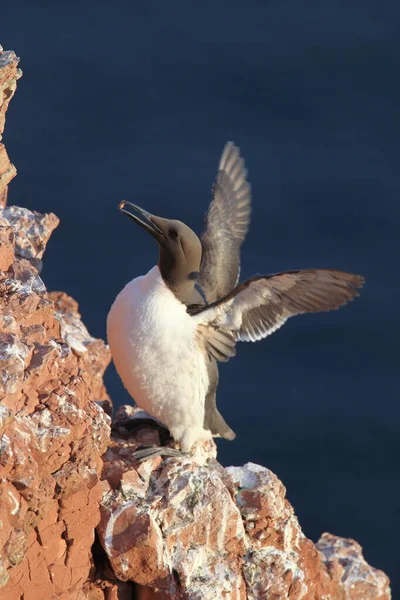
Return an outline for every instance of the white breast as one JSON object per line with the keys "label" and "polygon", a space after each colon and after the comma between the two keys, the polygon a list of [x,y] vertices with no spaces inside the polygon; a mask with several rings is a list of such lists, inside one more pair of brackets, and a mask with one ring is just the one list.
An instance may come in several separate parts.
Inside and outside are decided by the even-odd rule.
{"label": "white breast", "polygon": [[204,430],[204,403],[208,385],[208,378],[205,357],[197,341],[195,320],[187,314],[185,305],[178,301],[161,277],[158,267],[154,267],[147,275],[135,279],[126,286],[117,297],[109,313],[107,321],[107,335],[114,363],[125,387],[139,406],[157,418],[167,426],[175,440],[180,441],[183,452],[189,450],[195,441],[210,436]]}

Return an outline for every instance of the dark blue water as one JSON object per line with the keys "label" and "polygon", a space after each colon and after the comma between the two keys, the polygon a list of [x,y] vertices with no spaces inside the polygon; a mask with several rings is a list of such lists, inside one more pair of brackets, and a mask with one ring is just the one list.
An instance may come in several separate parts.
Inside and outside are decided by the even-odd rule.
{"label": "dark blue water", "polygon": [[[397,539],[400,532],[399,486],[399,335],[400,132],[398,79],[400,56],[398,1],[362,0],[203,1],[195,4],[186,0],[134,2],[68,1],[8,2],[0,24],[0,43],[20,54],[24,76],[10,108],[4,139],[20,174],[10,189],[10,202],[41,211],[54,211],[62,220],[50,243],[43,274],[48,289],[64,289],[79,301],[83,317],[93,335],[104,337],[106,313],[115,295],[128,279],[147,271],[156,261],[154,242],[115,209],[121,199],[132,200],[163,216],[178,217],[200,232],[219,155],[226,140],[235,140],[246,158],[253,188],[254,217],[250,235],[243,249],[243,275],[305,267],[333,267],[364,274],[368,282],[359,300],[338,312],[294,319],[264,343],[240,345],[237,358],[222,368],[218,404],[238,436],[234,442],[220,442],[220,458],[224,464],[261,463],[275,471],[283,481],[306,534],[315,540],[323,530],[358,539],[369,562],[389,573],[398,592],[400,584],[400,563]],[[105,378],[114,403],[129,401],[112,367]]]}

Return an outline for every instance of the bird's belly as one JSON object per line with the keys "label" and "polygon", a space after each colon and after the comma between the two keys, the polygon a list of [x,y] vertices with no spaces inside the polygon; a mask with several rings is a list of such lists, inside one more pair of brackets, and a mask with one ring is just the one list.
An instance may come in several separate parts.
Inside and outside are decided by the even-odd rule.
{"label": "bird's belly", "polygon": [[141,293],[140,280],[136,286],[134,280],[118,296],[109,314],[107,326],[108,339],[116,368],[126,389],[135,400],[138,405],[166,425],[175,439],[187,446],[191,446],[190,439],[202,437],[204,420],[204,405],[208,382],[207,368],[204,355],[197,343],[195,327],[184,307],[176,299],[170,291],[166,292],[162,289],[157,293],[152,290],[146,296]]}

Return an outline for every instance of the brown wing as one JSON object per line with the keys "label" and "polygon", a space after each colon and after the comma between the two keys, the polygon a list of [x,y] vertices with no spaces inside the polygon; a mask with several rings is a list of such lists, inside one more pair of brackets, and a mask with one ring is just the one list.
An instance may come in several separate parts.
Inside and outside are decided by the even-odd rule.
{"label": "brown wing", "polygon": [[253,278],[248,287],[253,288],[258,288],[258,293],[263,302],[243,312],[241,326],[236,335],[238,341],[257,341],[271,334],[282,325],[288,318],[299,314],[328,311],[338,309],[359,295],[358,290],[364,283],[364,279],[360,276],[333,270],[317,270],[312,269],[290,272],[286,272],[267,278]]}
{"label": "brown wing", "polygon": [[361,276],[334,270],[311,269],[285,272],[274,275],[253,277],[237,286],[230,294],[201,310],[194,316],[203,326],[207,323],[212,338],[212,328],[231,333],[236,341],[256,341],[266,337],[278,329],[290,317],[299,314],[334,310],[346,304],[359,295],[358,289],[363,286],[365,279]]}
{"label": "brown wing", "polygon": [[251,188],[246,179],[247,173],[243,160],[240,155],[239,150],[232,142],[228,142],[223,150],[213,191],[213,198],[205,217],[206,227],[201,237],[202,249],[203,247],[199,282],[206,295],[207,299],[212,302],[228,294],[237,283],[240,269],[240,248],[248,230],[251,210]]}

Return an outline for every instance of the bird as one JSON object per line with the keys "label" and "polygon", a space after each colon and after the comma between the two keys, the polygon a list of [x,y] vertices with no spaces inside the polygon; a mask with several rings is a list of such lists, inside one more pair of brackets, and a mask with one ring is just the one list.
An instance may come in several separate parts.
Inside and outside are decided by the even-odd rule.
{"label": "bird", "polygon": [[[362,276],[334,269],[313,269],[293,270],[264,275],[256,275],[240,282],[240,250],[249,228],[251,213],[251,190],[244,161],[237,146],[229,141],[223,149],[212,191],[211,202],[205,216],[205,228],[200,238],[184,222],[154,215],[137,205],[127,201],[119,203],[119,209],[154,238],[159,250],[158,262],[147,273],[131,280],[117,296],[107,316],[107,337],[114,364],[125,388],[139,406],[166,427],[182,453],[190,453],[199,442],[216,437],[232,440],[236,436],[217,408],[216,397],[219,375],[219,364],[235,357],[237,342],[257,342],[274,333],[292,316],[337,309],[357,297],[365,281]],[[168,454],[165,449],[155,448],[153,452]]]}

